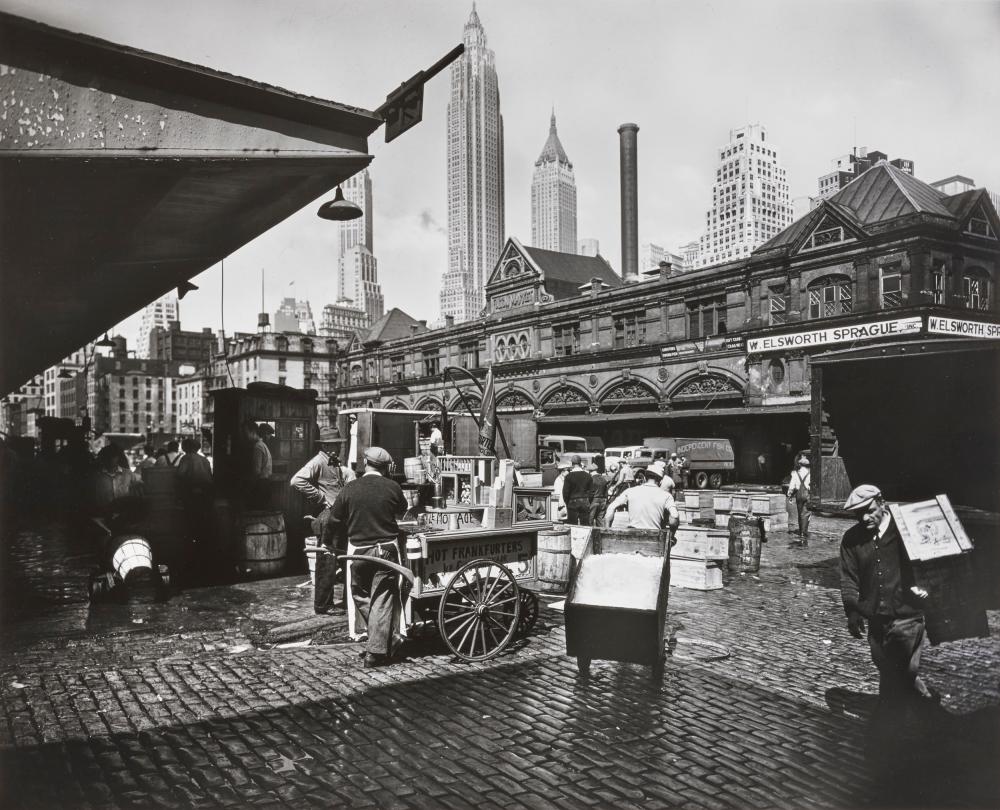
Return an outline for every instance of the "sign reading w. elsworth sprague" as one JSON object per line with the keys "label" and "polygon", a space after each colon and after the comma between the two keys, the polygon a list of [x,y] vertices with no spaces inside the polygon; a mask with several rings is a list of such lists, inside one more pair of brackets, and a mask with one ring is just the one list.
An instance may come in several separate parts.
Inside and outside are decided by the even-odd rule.
{"label": "sign reading w. elsworth sprague", "polygon": [[832,327],[814,330],[747,339],[747,352],[754,353],[802,348],[863,340],[870,340],[918,333],[922,330],[923,320],[920,316],[911,317]]}
{"label": "sign reading w. elsworth sprague", "polygon": [[928,316],[928,332],[938,334],[993,339],[1000,339],[1000,324],[944,317]]}

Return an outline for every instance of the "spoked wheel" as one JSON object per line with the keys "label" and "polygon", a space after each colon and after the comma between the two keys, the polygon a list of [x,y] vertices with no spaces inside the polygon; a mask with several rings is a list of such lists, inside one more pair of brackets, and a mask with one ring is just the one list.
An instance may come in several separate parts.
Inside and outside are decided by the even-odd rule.
{"label": "spoked wheel", "polygon": [[535,625],[539,614],[539,604],[537,596],[534,592],[527,590],[520,590],[520,613],[517,630],[517,636],[522,638],[528,635]]}
{"label": "spoked wheel", "polygon": [[446,587],[441,599],[438,614],[438,623],[441,636],[450,650],[459,658],[466,661],[480,661],[487,660],[500,653],[511,641],[518,630],[521,607],[519,588],[511,572],[504,565],[483,559],[469,562],[456,572]]}
{"label": "spoked wheel", "polygon": [[710,473],[708,484],[710,489],[719,489],[722,484],[723,477],[721,473]]}

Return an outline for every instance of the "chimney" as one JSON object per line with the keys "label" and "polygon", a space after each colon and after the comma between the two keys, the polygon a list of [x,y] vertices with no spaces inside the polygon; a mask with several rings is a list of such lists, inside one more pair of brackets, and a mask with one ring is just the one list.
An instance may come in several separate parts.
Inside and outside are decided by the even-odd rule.
{"label": "chimney", "polygon": [[454,315],[445,315],[445,328],[449,329],[454,327],[455,323],[454,319]]}
{"label": "chimney", "polygon": [[669,278],[672,273],[672,264],[669,260],[665,260],[660,262],[658,266],[660,278],[663,279]]}
{"label": "chimney", "polygon": [[427,320],[425,319],[421,319],[420,321],[419,319],[419,324],[422,330],[425,331],[427,330]]}
{"label": "chimney", "polygon": [[127,341],[125,337],[121,336],[114,336],[112,339],[114,346],[111,353],[115,359],[127,359]]}
{"label": "chimney", "polygon": [[638,235],[637,212],[637,135],[639,128],[636,123],[624,123],[618,129],[620,140],[621,227],[622,278],[626,283],[638,281]]}

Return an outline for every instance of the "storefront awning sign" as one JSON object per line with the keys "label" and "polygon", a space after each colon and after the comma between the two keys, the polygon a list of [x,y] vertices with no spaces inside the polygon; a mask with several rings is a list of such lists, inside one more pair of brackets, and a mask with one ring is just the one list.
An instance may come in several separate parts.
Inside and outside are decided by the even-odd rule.
{"label": "storefront awning sign", "polygon": [[807,348],[838,343],[872,340],[918,333],[923,329],[923,319],[919,316],[840,326],[814,330],[747,339],[747,353],[758,353]]}
{"label": "storefront awning sign", "polygon": [[1000,339],[1000,324],[969,320],[934,316],[928,316],[928,332],[933,334],[990,339]]}

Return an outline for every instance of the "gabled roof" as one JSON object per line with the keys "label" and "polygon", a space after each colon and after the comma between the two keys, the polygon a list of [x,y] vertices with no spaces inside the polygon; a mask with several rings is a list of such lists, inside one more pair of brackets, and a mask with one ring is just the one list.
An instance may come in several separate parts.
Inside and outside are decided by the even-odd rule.
{"label": "gabled roof", "polygon": [[[410,336],[412,334],[428,331],[426,326],[399,309],[394,307],[377,320],[362,337],[362,343],[382,342],[382,343]],[[415,331],[410,328],[413,324],[417,327]]]}
{"label": "gabled roof", "polygon": [[879,162],[833,196],[831,200],[850,209],[862,225],[866,225],[893,219],[913,213],[925,213],[952,218],[952,214],[943,203],[946,195],[886,162]]}
{"label": "gabled roof", "polygon": [[549,136],[538,159],[535,163],[535,167],[547,162],[557,162],[568,165],[572,169],[572,165],[567,156],[559,139],[556,128],[556,122],[554,110],[551,117]]}
{"label": "gabled roof", "polygon": [[524,252],[543,273],[546,291],[557,299],[579,296],[579,286],[591,282],[594,277],[612,287],[620,287],[623,282],[601,255],[593,257],[552,251],[531,247],[523,247]]}
{"label": "gabled roof", "polygon": [[884,161],[880,161],[821,204],[756,249],[754,254],[796,247],[819,223],[823,217],[831,214],[839,218],[858,234],[867,233],[869,227],[918,213],[939,217],[952,224],[963,218],[960,213],[968,214],[974,204],[961,199],[979,192],[965,192],[951,197]]}
{"label": "gabled roof", "polygon": [[945,199],[945,204],[958,221],[964,222],[973,211],[982,198],[990,199],[986,189],[973,189],[950,196]]}

